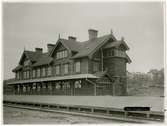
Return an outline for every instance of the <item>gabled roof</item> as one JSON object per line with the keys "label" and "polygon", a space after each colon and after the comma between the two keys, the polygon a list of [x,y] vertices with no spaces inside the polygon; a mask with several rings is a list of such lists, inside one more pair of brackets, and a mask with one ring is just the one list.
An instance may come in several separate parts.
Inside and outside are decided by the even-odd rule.
{"label": "gabled roof", "polygon": [[110,34],[108,35],[107,35],[100,37],[90,40],[86,41],[87,42],[83,42],[81,43],[81,47],[82,47],[78,53],[79,54],[77,54],[71,58],[78,58],[86,56],[89,56],[90,54],[98,49],[103,45],[110,39],[114,37]]}
{"label": "gabled roof", "polygon": [[53,60],[53,58],[48,56],[48,53],[43,53],[43,55],[39,58],[37,62],[32,65],[34,67],[43,65],[50,64]]}
{"label": "gabled roof", "polygon": [[23,60],[25,56],[34,64],[32,66],[34,67],[44,65],[50,64],[52,61],[53,60],[52,57],[49,56],[48,53],[40,53],[32,51],[24,51],[22,55],[18,66],[12,70],[14,72],[19,70],[25,66],[21,65],[21,63]]}
{"label": "gabled roof", "polygon": [[32,51],[26,51],[28,50],[24,51],[21,57],[21,58],[19,63],[20,65],[23,60],[24,56],[26,56],[29,60],[33,62],[38,60],[38,58],[43,54],[41,53],[42,54]]}
{"label": "gabled roof", "polygon": [[54,52],[59,43],[63,43],[61,44],[70,51],[73,51],[77,52],[81,49],[81,45],[79,44],[82,43],[78,41],[70,40],[59,38],[56,44],[50,53],[49,56],[53,56],[52,55]]}
{"label": "gabled roof", "polygon": [[106,42],[110,39],[114,39],[112,40],[116,41],[116,38],[111,34],[103,36],[100,37],[97,37],[97,38],[82,42],[77,41],[73,40],[69,40],[60,38],[57,42],[54,48],[49,55],[52,56],[53,53],[58,44],[61,43],[65,46],[68,50],[78,52],[75,56],[71,57],[74,58],[78,58],[82,57],[87,56],[91,53],[96,49],[97,49]]}
{"label": "gabled roof", "polygon": [[[53,60],[52,56],[57,47],[60,43],[71,52],[75,52],[75,55],[70,58],[74,58],[72,59],[76,58],[87,57],[91,57],[94,53],[95,52],[102,47],[110,40],[113,41],[109,43],[109,46],[114,47],[120,46],[122,43],[126,49],[130,49],[129,48],[126,43],[122,40],[121,41],[117,41],[113,34],[109,34],[107,35],[106,35],[92,39],[87,41],[81,42],[74,40],[70,40],[59,38],[56,44],[55,44],[53,48],[50,52],[46,53],[41,53],[34,51],[24,51],[21,58],[18,66],[14,69],[12,70],[15,71],[20,70],[20,69],[25,66],[22,66],[22,62],[26,56],[31,62],[33,67],[50,64]],[[130,62],[131,62],[130,58],[126,54],[127,61]]]}

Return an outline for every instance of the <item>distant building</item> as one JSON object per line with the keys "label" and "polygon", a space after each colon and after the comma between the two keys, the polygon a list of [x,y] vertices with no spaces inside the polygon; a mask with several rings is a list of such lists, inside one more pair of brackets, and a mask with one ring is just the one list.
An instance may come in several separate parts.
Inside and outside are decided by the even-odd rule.
{"label": "distant building", "polygon": [[23,52],[17,67],[12,70],[15,74],[15,80],[6,83],[5,87],[9,87],[13,90],[3,93],[10,94],[16,94],[33,95],[31,94],[40,95],[47,94],[54,95],[125,95],[126,93],[127,82],[126,81],[126,63],[132,62],[126,52],[129,48],[125,42],[123,38],[121,40],[117,40],[112,33],[98,38],[98,31],[91,29],[88,30],[89,36],[89,40],[82,42],[77,41],[76,37],[69,36],[68,39],[59,38],[55,44],[47,44],[48,52],[44,53],[42,48],[36,48],[35,51],[30,51],[26,50]]}

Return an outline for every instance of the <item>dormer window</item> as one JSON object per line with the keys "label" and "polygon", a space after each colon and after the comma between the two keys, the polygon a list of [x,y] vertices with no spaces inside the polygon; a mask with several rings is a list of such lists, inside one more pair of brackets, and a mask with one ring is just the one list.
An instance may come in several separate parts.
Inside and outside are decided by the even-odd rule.
{"label": "dormer window", "polygon": [[64,50],[56,53],[56,58],[59,59],[66,58],[68,55],[67,50]]}

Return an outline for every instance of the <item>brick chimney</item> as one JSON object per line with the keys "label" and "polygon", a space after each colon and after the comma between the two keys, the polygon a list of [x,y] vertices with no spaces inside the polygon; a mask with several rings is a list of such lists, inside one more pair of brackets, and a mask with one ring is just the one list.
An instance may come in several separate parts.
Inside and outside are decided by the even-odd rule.
{"label": "brick chimney", "polygon": [[51,51],[55,45],[53,44],[49,44],[51,43],[47,44],[47,48],[48,52],[52,52]]}
{"label": "brick chimney", "polygon": [[98,31],[93,29],[89,29],[88,31],[89,35],[89,40],[96,38],[97,38],[98,34]]}
{"label": "brick chimney", "polygon": [[76,41],[76,37],[70,36],[69,35],[68,40],[71,40]]}
{"label": "brick chimney", "polygon": [[41,48],[35,48],[35,52],[40,53],[44,52],[43,51],[43,49]]}

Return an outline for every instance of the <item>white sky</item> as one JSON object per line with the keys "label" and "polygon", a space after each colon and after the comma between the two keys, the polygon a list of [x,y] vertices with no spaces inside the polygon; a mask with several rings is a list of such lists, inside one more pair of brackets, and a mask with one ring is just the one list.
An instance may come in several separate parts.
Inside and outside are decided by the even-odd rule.
{"label": "white sky", "polygon": [[124,36],[126,42],[130,48],[128,54],[132,60],[132,63],[128,65],[127,70],[131,72],[147,72],[152,68],[159,69],[163,67],[163,61],[164,63],[163,55],[164,49],[163,36],[163,19],[163,3],[157,2],[147,2],[142,3],[137,2],[133,3],[127,2],[117,2],[99,3],[94,3],[36,3],[3,3],[3,44],[4,48],[3,52],[4,58],[4,77],[5,79],[13,77],[12,69],[17,66],[17,65],[25,46],[26,50],[34,50],[35,47],[43,47],[45,52],[47,48],[47,43],[51,43],[55,44],[58,38],[58,34],[60,33],[62,38],[67,38],[69,35],[76,36],[78,41],[84,41],[88,39],[88,29],[91,28],[99,30],[99,36],[104,35],[110,33],[111,28],[112,29],[117,39],[121,39],[121,36]]}

